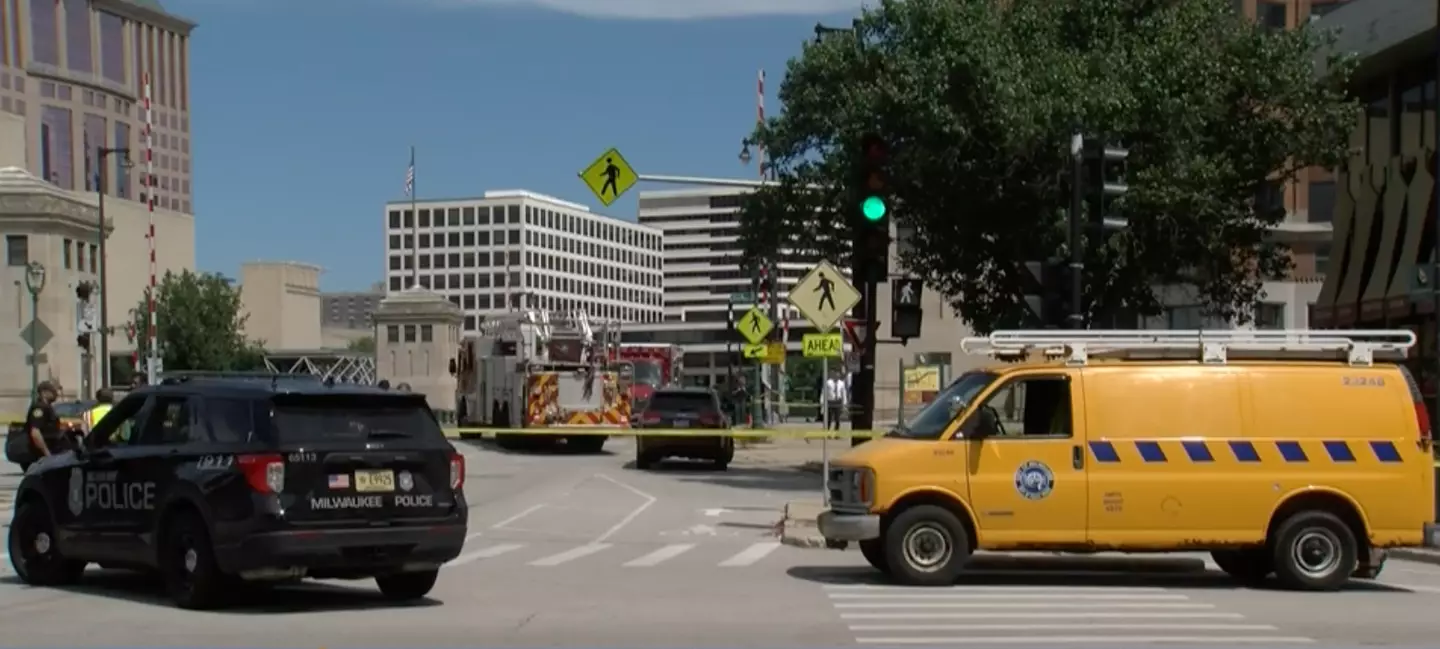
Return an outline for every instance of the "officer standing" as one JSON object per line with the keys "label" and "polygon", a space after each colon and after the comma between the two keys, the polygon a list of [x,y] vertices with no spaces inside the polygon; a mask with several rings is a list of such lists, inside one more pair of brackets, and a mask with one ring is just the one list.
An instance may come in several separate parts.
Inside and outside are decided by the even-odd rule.
{"label": "officer standing", "polygon": [[37,399],[30,407],[25,425],[29,435],[32,451],[38,459],[72,449],[72,443],[68,436],[61,433],[59,425],[59,419],[52,406],[58,398],[58,387],[52,382],[47,380],[39,383],[37,387]]}
{"label": "officer standing", "polygon": [[86,412],[85,419],[85,430],[87,435],[113,407],[113,392],[107,388],[102,388],[96,391],[96,405]]}

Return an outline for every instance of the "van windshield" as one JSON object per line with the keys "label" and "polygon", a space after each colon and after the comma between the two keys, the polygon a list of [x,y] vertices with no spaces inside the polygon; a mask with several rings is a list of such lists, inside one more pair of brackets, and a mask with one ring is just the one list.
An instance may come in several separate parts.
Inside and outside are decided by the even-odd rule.
{"label": "van windshield", "polygon": [[916,439],[938,439],[955,416],[962,412],[969,403],[997,377],[994,373],[980,371],[964,373],[938,394],[934,400],[903,425],[896,428],[890,435],[894,436]]}

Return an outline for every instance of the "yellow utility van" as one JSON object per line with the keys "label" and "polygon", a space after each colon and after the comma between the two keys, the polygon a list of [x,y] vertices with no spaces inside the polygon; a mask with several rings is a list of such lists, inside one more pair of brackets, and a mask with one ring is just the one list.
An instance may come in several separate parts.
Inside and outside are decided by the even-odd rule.
{"label": "yellow utility van", "polygon": [[1352,577],[1373,578],[1382,569],[1385,549],[1434,543],[1435,492],[1430,419],[1413,377],[1399,364],[1416,341],[1410,331],[1191,331],[1006,331],[963,341],[962,350],[1012,362],[963,374],[906,424],[835,459],[827,476],[829,509],[818,520],[820,532],[835,545],[856,540],[869,563],[903,585],[953,584],[975,550],[1082,552],[1211,552],[1218,567],[1248,583],[1274,576],[1287,588],[1333,591]]}

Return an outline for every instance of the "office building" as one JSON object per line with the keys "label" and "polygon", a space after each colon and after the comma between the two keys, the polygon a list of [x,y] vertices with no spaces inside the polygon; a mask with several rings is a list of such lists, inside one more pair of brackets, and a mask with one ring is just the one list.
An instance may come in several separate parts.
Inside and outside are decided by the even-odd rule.
{"label": "office building", "polygon": [[419,201],[413,208],[409,202],[388,202],[383,215],[386,254],[385,267],[387,296],[416,285],[444,295],[463,310],[463,332],[475,332],[484,317],[524,307],[551,310],[583,310],[593,318],[635,323],[660,321],[662,313],[662,239],[660,230],[593,213],[585,206],[527,191],[487,191],[482,197]]}
{"label": "office building", "polygon": [[325,328],[361,330],[373,329],[373,315],[385,295],[384,284],[380,283],[372,287],[369,291],[357,292],[321,292],[321,326]]}

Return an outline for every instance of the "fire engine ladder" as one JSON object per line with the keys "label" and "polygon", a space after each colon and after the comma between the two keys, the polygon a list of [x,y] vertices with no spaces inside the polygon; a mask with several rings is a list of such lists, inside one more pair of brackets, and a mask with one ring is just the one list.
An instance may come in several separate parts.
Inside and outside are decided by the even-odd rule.
{"label": "fire engine ladder", "polygon": [[1228,359],[1275,360],[1343,360],[1354,366],[1372,366],[1376,360],[1397,361],[1404,359],[1417,340],[1414,332],[1403,330],[1082,330],[1029,331],[1007,330],[961,340],[961,350],[967,353],[988,355],[1007,360],[1022,358],[1059,358],[1069,365],[1085,365],[1091,357],[1135,360],[1187,359],[1209,364],[1225,364]]}

